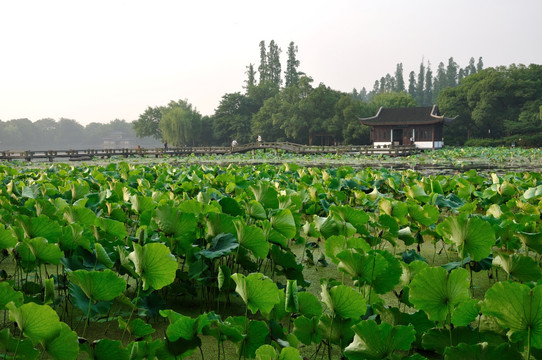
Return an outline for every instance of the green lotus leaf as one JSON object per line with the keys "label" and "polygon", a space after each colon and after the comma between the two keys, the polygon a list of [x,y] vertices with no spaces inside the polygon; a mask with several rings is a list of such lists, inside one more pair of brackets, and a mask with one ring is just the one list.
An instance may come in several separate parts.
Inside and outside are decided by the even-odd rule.
{"label": "green lotus leaf", "polygon": [[354,325],[353,329],[356,334],[352,343],[345,348],[345,354],[348,359],[373,359],[375,360],[388,358],[397,350],[401,350],[408,351],[415,339],[416,332],[412,325],[406,326],[399,325],[395,326],[385,323],[378,324],[373,320],[366,320]]}
{"label": "green lotus leaf", "polygon": [[47,239],[51,243],[57,243],[62,234],[62,230],[59,224],[55,221],[53,221],[48,217],[44,215],[41,215],[37,217],[33,217],[21,216],[19,219],[19,224],[24,231],[26,237],[31,238],[42,237]]}
{"label": "green lotus leaf", "polygon": [[52,308],[47,305],[39,305],[35,303],[28,303],[16,308],[15,303],[11,302],[6,305],[6,307],[9,311],[10,320],[15,321],[17,325],[24,335],[31,339],[34,344],[55,338],[61,332],[61,324],[57,313]]}
{"label": "green lotus leaf", "polygon": [[70,282],[80,287],[88,298],[94,301],[111,301],[126,290],[126,281],[118,276],[116,273],[108,269],[101,271],[97,271],[77,270],[67,274]]}
{"label": "green lotus leaf", "polygon": [[469,360],[492,359],[522,360],[524,359],[520,352],[510,344],[490,345],[486,342],[471,345],[463,343],[453,347],[448,347],[444,350],[445,360]]}
{"label": "green lotus leaf", "polygon": [[302,292],[298,292],[297,296],[298,296],[299,309],[298,312],[308,317],[317,317],[322,315],[322,307],[321,303],[315,295],[309,292],[304,291]]}
{"label": "green lotus leaf", "polygon": [[323,237],[327,239],[335,235],[345,235],[342,229],[340,222],[332,216],[328,216],[327,218],[321,218],[315,217],[315,221],[314,219],[316,229],[320,232]]}
{"label": "green lotus leaf", "polygon": [[530,257],[525,255],[519,254],[507,255],[509,254],[498,254],[493,260],[493,265],[500,267],[509,275],[521,282],[538,281],[542,276],[542,270],[537,261]]}
{"label": "green lotus leaf", "polygon": [[98,227],[106,233],[110,235],[119,239],[124,239],[128,235],[125,224],[123,222],[108,218],[97,218],[96,223]]}
{"label": "green lotus leaf", "polygon": [[237,219],[233,222],[236,229],[237,237],[239,245],[251,251],[257,259],[258,258],[262,259],[266,258],[269,251],[269,244],[266,240],[264,233],[262,229],[256,226],[252,225],[246,225],[241,219]]}
{"label": "green lotus leaf", "polygon": [[73,360],[77,359],[79,352],[79,343],[77,333],[70,328],[66,323],[60,322],[60,333],[55,337],[45,342],[44,346],[47,352],[53,359],[58,360]]}
{"label": "green lotus leaf", "polygon": [[252,217],[258,220],[266,220],[267,218],[267,214],[263,206],[258,201],[254,200],[250,200],[247,205],[247,213]]}
{"label": "green lotus leaf", "polygon": [[250,321],[247,328],[246,337],[239,344],[238,353],[248,358],[255,358],[256,354],[256,350],[261,346],[267,343],[267,339],[269,335],[269,329],[266,323],[262,321]]}
{"label": "green lotus leaf", "polygon": [[308,317],[303,315],[298,317],[294,321],[294,326],[293,333],[304,345],[309,345],[313,343],[319,344],[322,339],[322,333],[319,324],[320,316]]}
{"label": "green lotus leaf", "polygon": [[278,288],[274,282],[260,273],[252,273],[245,277],[244,275],[237,273],[231,276],[237,285],[235,290],[241,297],[251,312],[255,314],[258,310],[265,314],[269,313],[279,301]]}
{"label": "green lotus leaf", "polygon": [[170,323],[166,331],[167,336],[168,340],[174,342],[181,338],[189,341],[198,336],[199,324],[200,318],[193,318],[179,314],[171,310],[161,310],[160,313],[163,316],[168,317]]}
{"label": "green lotus leaf", "polygon": [[231,234],[220,234],[215,236],[211,242],[210,247],[207,249],[200,251],[200,253],[204,258],[212,259],[231,254],[234,250],[238,248],[239,244],[236,238]]}
{"label": "green lotus leaf", "polygon": [[266,344],[261,346],[256,350],[255,355],[255,359],[258,360],[272,360],[277,359],[277,354],[276,350],[270,345]]}
{"label": "green lotus leaf", "polygon": [[395,258],[395,256],[386,250],[375,250],[370,253],[378,254],[382,255],[386,260],[388,264],[387,269],[385,272],[377,274],[376,273],[371,284],[377,294],[384,294],[388,292],[393,290],[396,285],[399,284],[402,273],[402,269],[399,260]]}
{"label": "green lotus leaf", "polygon": [[17,243],[17,238],[13,230],[14,229],[8,228],[6,229],[3,224],[0,224],[0,250],[3,249],[13,248]]}
{"label": "green lotus leaf", "polygon": [[286,290],[285,295],[285,311],[288,312],[298,312],[299,310],[299,301],[297,287],[297,281],[295,280],[287,280]]}
{"label": "green lotus leaf", "polygon": [[355,209],[349,206],[338,206],[334,205],[329,208],[331,213],[340,217],[342,221],[350,223],[356,229],[358,233],[365,233],[366,229],[365,227],[369,217],[363,210]]}
{"label": "green lotus leaf", "polygon": [[256,201],[260,203],[267,209],[277,209],[279,205],[278,194],[276,190],[267,182],[261,182],[249,187],[253,193]]}
{"label": "green lotus leaf", "polygon": [[435,322],[428,319],[427,314],[421,310],[411,314],[399,311],[399,309],[395,307],[391,308],[380,305],[374,307],[380,316],[382,323],[387,323],[393,325],[413,325],[416,332],[416,341],[413,343],[417,346],[421,345],[422,335],[428,330],[435,327]]}
{"label": "green lotus leaf", "polygon": [[524,192],[523,197],[524,199],[528,200],[542,196],[542,185],[538,185],[537,187],[533,187],[529,188]]}
{"label": "green lotus leaf", "polygon": [[135,272],[140,276],[143,281],[143,290],[147,290],[151,287],[156,290],[158,290],[172,283],[175,279],[176,273],[178,266],[176,259],[165,245],[160,243],[150,243],[143,246],[133,242],[134,251],[130,253],[128,257],[135,265]]}
{"label": "green lotus leaf", "polygon": [[94,242],[95,238],[92,233],[89,229],[84,227],[78,223],[73,223],[63,228],[63,235],[60,241],[60,245],[63,250],[74,250],[79,246],[92,253],[91,242]]}
{"label": "green lotus leaf", "polygon": [[336,257],[339,253],[346,249],[346,238],[341,235],[333,235],[326,239],[324,247],[325,249],[326,256],[330,258],[333,263],[337,264],[341,261]]}
{"label": "green lotus leaf", "polygon": [[290,346],[282,348],[278,360],[301,360],[303,359],[300,354],[299,350],[291,346]]}
{"label": "green lotus leaf", "polygon": [[516,233],[517,236],[521,241],[526,246],[540,254],[542,254],[542,232],[531,232],[521,231]]}
{"label": "green lotus leaf", "polygon": [[96,257],[99,262],[108,268],[112,268],[114,264],[114,263],[109,256],[103,245],[97,242],[94,244],[95,246]]}
{"label": "green lotus leaf", "polygon": [[124,348],[120,340],[112,340],[104,338],[97,341],[94,345],[94,356],[96,360],[129,360],[130,356],[127,349]]}
{"label": "green lotus leaf", "polygon": [[405,193],[411,198],[423,203],[427,203],[429,201],[430,197],[430,196],[426,194],[425,190],[420,186],[416,184],[413,184],[415,185],[405,187]]}
{"label": "green lotus leaf", "polygon": [[323,301],[331,312],[336,314],[345,319],[354,318],[352,319],[357,319],[366,313],[366,305],[365,300],[362,295],[346,285],[337,285],[328,290],[328,284],[323,282],[322,287],[321,296]]}
{"label": "green lotus leaf", "polygon": [[[49,243],[48,240],[42,237],[39,237],[31,239],[26,239],[21,243],[19,243],[17,250],[23,260],[34,259],[38,261],[42,264],[52,264],[57,265],[61,262],[59,261],[64,257],[64,253],[59,248],[58,244],[53,243]],[[31,254],[27,253],[31,251]]]}
{"label": "green lotus leaf", "polygon": [[372,252],[371,254],[360,252],[354,249],[347,249],[337,254],[337,258],[339,261],[337,269],[351,276],[353,280],[358,280],[362,285],[367,283],[372,284],[374,279],[385,272],[388,267],[388,262],[381,254]]}
{"label": "green lotus leaf", "polygon": [[229,290],[229,286],[231,282],[231,271],[229,267],[225,265],[221,265],[218,270],[219,271],[218,276],[218,287],[220,291],[224,288]]}
{"label": "green lotus leaf", "polygon": [[133,195],[129,197],[129,201],[131,204],[131,209],[135,212],[139,214],[140,214],[146,211],[154,209],[156,205],[155,201],[150,197],[138,195]]}
{"label": "green lotus leaf", "polygon": [[329,314],[325,314],[320,317],[320,320],[318,326],[321,331],[322,338],[327,340],[334,344],[343,346],[350,343],[353,339],[355,334],[352,328],[354,324],[359,322],[359,319],[346,319],[336,316],[331,317]]}
{"label": "green lotus leaf", "polygon": [[244,210],[243,209],[235,199],[228,197],[222,197],[224,198],[220,199],[219,204],[221,205],[222,209],[223,212],[230,215],[235,216],[243,215],[244,214]]}
{"label": "green lotus leaf", "polygon": [[469,256],[475,261],[479,261],[485,258],[491,253],[491,249],[495,242],[495,232],[489,223],[477,217],[467,218],[468,214],[462,213],[457,216],[452,216],[447,218],[437,226],[437,232],[446,240],[456,245],[460,254],[461,258]]}
{"label": "green lotus leaf", "polygon": [[436,206],[427,204],[422,207],[415,204],[409,204],[408,209],[409,213],[413,220],[423,225],[428,226],[434,224],[438,221],[439,217],[439,211]]}
{"label": "green lotus leaf", "polygon": [[470,328],[466,327],[456,327],[451,330],[443,328],[432,328],[424,333],[422,339],[422,345],[423,349],[434,351],[438,354],[443,354],[446,348],[455,346],[462,343],[469,344],[470,345],[485,341],[485,334],[474,331]]}
{"label": "green lotus leaf", "polygon": [[125,322],[123,318],[119,316],[117,319],[119,323],[119,328],[122,330],[126,329],[132,336],[137,337],[144,337],[149,335],[155,332],[155,330],[152,325],[147,323],[143,320],[141,318],[137,318],[132,320],[128,323]]}
{"label": "green lotus leaf", "polygon": [[49,305],[53,303],[55,299],[55,294],[54,281],[53,277],[45,280],[44,289],[44,294],[43,303]]}
{"label": "green lotus leaf", "polygon": [[425,311],[431,320],[444,322],[448,316],[453,314],[454,308],[462,302],[470,299],[468,271],[462,268],[456,269],[449,273],[445,269],[438,267],[429,267],[419,271],[410,284],[410,290],[409,301],[418,309]]}
{"label": "green lotus leaf", "polygon": [[15,291],[11,285],[7,282],[3,281],[4,282],[0,282],[0,310],[7,310],[6,305],[12,301],[16,307],[23,305],[23,293],[19,291]]}
{"label": "green lotus leaf", "polygon": [[[160,230],[169,235],[173,235],[177,237],[183,237],[192,238],[197,225],[197,220],[194,214],[182,212],[173,206],[169,205],[161,205],[156,208],[154,214],[153,218]],[[220,231],[214,235],[224,231]]]}
{"label": "green lotus leaf", "polygon": [[532,289],[526,285],[513,282],[500,282],[495,284],[486,292],[484,301],[482,305],[482,314],[495,317],[500,325],[509,330],[508,335],[512,342],[516,342],[520,340],[528,340],[528,333],[531,332],[531,345],[536,348],[542,348],[542,285],[536,286]]}
{"label": "green lotus leaf", "polygon": [[292,239],[296,234],[297,230],[295,221],[293,215],[289,209],[282,209],[271,217],[271,227],[283,235],[288,239]]}
{"label": "green lotus leaf", "polygon": [[4,328],[0,333],[0,349],[7,360],[8,359],[14,359],[15,352],[17,352],[17,359],[29,360],[33,360],[37,359],[41,352],[34,348],[31,339],[22,339],[18,336],[17,338],[13,337],[13,336],[8,328]]}
{"label": "green lotus leaf", "polygon": [[94,225],[96,222],[97,217],[95,213],[90,209],[85,207],[77,206],[66,206],[63,213],[63,217],[69,224],[77,223],[81,225],[87,226]]}
{"label": "green lotus leaf", "polygon": [[479,314],[480,308],[479,301],[475,299],[472,299],[462,302],[458,305],[453,313],[451,318],[451,322],[456,326],[467,326],[477,318]]}
{"label": "green lotus leaf", "polygon": [[211,238],[217,235],[222,233],[231,234],[236,234],[236,230],[233,221],[233,217],[227,214],[221,213],[209,213],[206,220],[207,226],[207,233],[206,235],[207,239]]}

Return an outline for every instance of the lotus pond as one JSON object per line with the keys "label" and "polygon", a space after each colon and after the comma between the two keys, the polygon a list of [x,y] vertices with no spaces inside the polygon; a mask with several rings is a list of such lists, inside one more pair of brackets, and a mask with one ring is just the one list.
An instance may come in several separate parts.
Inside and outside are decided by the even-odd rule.
{"label": "lotus pond", "polygon": [[[82,164],[0,164],[0,357],[23,359],[306,359],[418,359],[539,358],[542,354],[541,218],[542,174],[533,171],[487,172],[472,170],[441,174],[366,166],[368,161],[338,156],[306,158],[306,163],[287,154],[261,154],[257,157],[140,159]],[[539,150],[503,149],[490,156],[481,149],[454,149],[399,160],[404,164],[473,162],[482,158],[504,168],[521,164],[539,165]],[[379,165],[397,166],[397,159],[380,159]]]}

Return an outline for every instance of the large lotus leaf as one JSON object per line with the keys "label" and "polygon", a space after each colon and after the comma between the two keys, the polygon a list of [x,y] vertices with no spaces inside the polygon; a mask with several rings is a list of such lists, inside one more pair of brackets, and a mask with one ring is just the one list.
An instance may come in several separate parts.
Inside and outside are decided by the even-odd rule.
{"label": "large lotus leaf", "polygon": [[325,250],[326,256],[330,258],[333,263],[338,264],[340,260],[336,257],[339,253],[346,249],[346,238],[341,235],[333,235],[326,239],[325,244]]}
{"label": "large lotus leaf", "polygon": [[[173,235],[177,237],[192,237],[197,225],[197,219],[194,214],[181,212],[173,206],[169,205],[161,205],[155,209],[153,220],[157,223],[160,230],[169,235]],[[219,231],[217,234],[225,231]]]}
{"label": "large lotus leaf", "polygon": [[63,228],[63,235],[60,241],[60,245],[63,250],[74,250],[78,247],[85,249],[90,252],[92,252],[91,243],[96,239],[90,230],[82,226],[78,223],[73,223]]}
{"label": "large lotus leaf", "polygon": [[235,234],[236,230],[233,221],[233,217],[227,214],[221,213],[209,213],[206,220],[207,226],[207,235],[206,233],[207,238],[211,238],[221,233],[226,233]]}
{"label": "large lotus leaf", "polygon": [[256,226],[252,225],[247,225],[241,220],[237,219],[233,222],[237,232],[237,238],[240,246],[244,247],[252,252],[256,258],[262,259],[266,258],[269,251],[269,244],[266,239],[264,233],[262,229]]}
{"label": "large lotus leaf", "polygon": [[[49,243],[48,240],[42,237],[39,237],[31,239],[26,239],[16,248],[23,260],[30,259],[34,258],[43,264],[52,264],[57,265],[61,262],[59,261],[64,257],[64,253],[59,248],[58,244],[53,243]],[[32,253],[32,255],[28,254],[28,251]]]}
{"label": "large lotus leaf", "polygon": [[252,217],[259,220],[263,220],[267,219],[267,214],[263,206],[259,202],[255,200],[252,200],[248,202],[247,207],[247,213]]}
{"label": "large lotus leaf", "polygon": [[88,298],[94,301],[111,301],[126,290],[126,281],[118,276],[116,273],[108,269],[101,271],[97,271],[77,270],[67,274],[70,282],[80,287]]}
{"label": "large lotus leaf", "polygon": [[519,360],[523,360],[521,353],[510,344],[505,343],[498,345],[490,345],[486,342],[471,345],[463,343],[453,347],[447,347],[444,352],[445,360],[489,360],[496,359]]}
{"label": "large lotus leaf", "polygon": [[531,343],[534,348],[542,348],[542,285],[536,286],[532,289],[526,285],[513,282],[500,282],[495,284],[486,292],[484,301],[482,305],[482,314],[495,317],[500,325],[509,329],[508,336],[512,342],[516,342],[520,340],[527,340],[529,329],[531,333]]}
{"label": "large lotus leaf", "polygon": [[175,279],[176,272],[178,267],[177,261],[168,248],[164,244],[158,243],[151,243],[147,244],[142,247],[138,244],[134,243],[134,251],[130,253],[129,258],[134,264],[136,273],[140,276],[143,281],[143,290],[147,290],[151,287],[157,290],[172,283]]}
{"label": "large lotus leaf", "polygon": [[337,254],[337,258],[339,261],[337,269],[351,276],[353,280],[358,280],[362,285],[367,283],[371,284],[376,277],[384,273],[388,267],[388,263],[384,257],[378,253],[371,253],[371,254],[360,252],[354,249],[347,249]]}
{"label": "large lotus leaf", "polygon": [[97,218],[96,223],[97,226],[106,233],[110,235],[119,239],[124,239],[128,235],[125,224],[123,222],[108,218]]}
{"label": "large lotus leaf", "polygon": [[[90,315],[93,316],[97,314],[104,314],[108,312],[111,308],[113,304],[113,301],[92,301],[84,292],[81,288],[73,283],[70,283],[68,286],[70,294],[70,299],[73,305],[81,310],[85,315],[89,310],[89,303],[90,305]],[[129,300],[127,305],[132,304]],[[123,296],[121,293],[121,297]]]}
{"label": "large lotus leaf", "polygon": [[493,260],[493,265],[500,267],[509,275],[521,282],[538,281],[542,276],[542,270],[537,261],[530,257],[525,255],[519,254],[507,255],[509,254],[498,254]]}
{"label": "large lotus leaf", "polygon": [[322,300],[327,306],[332,313],[336,314],[345,319],[357,319],[364,315],[367,310],[365,300],[362,295],[350,287],[345,285],[338,285],[329,289],[327,283],[323,283],[321,294]]}
{"label": "large lotus leaf", "polygon": [[94,345],[94,358],[97,360],[129,360],[130,356],[127,349],[124,348],[120,340],[112,340],[105,338],[100,339]]}
{"label": "large lotus leaf", "polygon": [[77,206],[66,206],[64,209],[63,218],[69,223],[77,223],[81,225],[87,226],[95,224],[97,217],[95,213],[90,209],[85,207]]}
{"label": "large lotus leaf", "polygon": [[0,224],[0,250],[2,249],[6,249],[11,248],[15,246],[17,242],[17,238],[14,232],[11,228],[6,229],[3,224]]}
{"label": "large lotus leaf", "polygon": [[255,358],[256,354],[256,350],[261,346],[267,343],[267,339],[269,335],[269,329],[266,323],[262,321],[249,321],[246,333],[246,337],[244,337],[243,341],[239,343],[239,349],[238,347],[239,354],[247,358]]}
{"label": "large lotus leaf", "polygon": [[479,314],[480,308],[479,300],[472,299],[462,302],[458,305],[453,313],[451,318],[451,322],[456,326],[467,326],[477,318]]}
{"label": "large lotus leaf", "polygon": [[5,306],[9,311],[10,320],[15,321],[18,327],[23,333],[26,336],[31,339],[33,343],[36,343],[54,338],[60,333],[61,329],[60,321],[57,313],[52,308],[47,305],[39,305],[35,303],[29,303],[16,307],[14,303],[11,302]]}
{"label": "large lotus leaf", "polygon": [[156,204],[152,198],[150,197],[138,195],[133,195],[129,197],[129,198],[131,205],[131,209],[135,212],[139,214],[140,214],[146,211],[154,209],[156,206]]}
{"label": "large lotus leaf", "polygon": [[425,203],[429,201],[430,197],[430,196],[426,194],[425,190],[420,186],[416,184],[415,184],[411,186],[405,186],[405,192],[409,197],[414,199],[420,202]]}
{"label": "large lotus leaf", "polygon": [[516,234],[523,243],[528,247],[540,254],[542,254],[542,233],[540,232],[529,232],[521,231]]}
{"label": "large lotus leaf", "polygon": [[391,308],[379,305],[374,307],[380,316],[381,321],[384,323],[388,323],[392,325],[413,325],[416,332],[416,339],[415,344],[420,346],[423,333],[432,328],[435,327],[435,322],[428,319],[427,314],[421,310],[411,314],[402,312],[397,308]]}
{"label": "large lotus leaf", "polygon": [[371,252],[371,254],[379,254],[383,256],[386,260],[388,264],[387,269],[385,272],[375,275],[371,284],[375,291],[379,294],[384,294],[388,292],[393,290],[396,285],[399,284],[401,275],[402,275],[402,270],[400,262],[393,254],[386,250],[376,250]]}
{"label": "large lotus leaf", "polygon": [[462,213],[460,215],[448,217],[444,221],[437,225],[437,232],[447,240],[453,243],[457,246],[459,252],[462,257],[470,256],[474,261],[479,261],[485,258],[491,253],[491,249],[495,242],[495,232],[489,223],[478,217],[467,218],[468,214]]}
{"label": "large lotus leaf", "polygon": [[377,360],[387,358],[397,350],[401,350],[408,351],[415,339],[416,331],[412,325],[406,326],[399,325],[393,326],[387,323],[382,323],[379,325],[373,320],[366,320],[354,325],[353,329],[356,334],[352,343],[345,348],[345,354],[348,359],[372,359]]}
{"label": "large lotus leaf", "polygon": [[294,321],[294,326],[293,333],[303,344],[308,345],[312,343],[319,343],[322,339],[322,334],[321,330],[319,326],[319,316],[307,317],[303,315],[298,317]]}
{"label": "large lotus leaf", "polygon": [[309,292],[304,291],[298,293],[299,313],[304,315],[308,317],[316,317],[322,315],[322,306],[320,302],[317,297],[313,294]]}
{"label": "large lotus leaf", "polygon": [[523,197],[524,199],[528,200],[542,196],[542,185],[538,185],[537,187],[533,187],[529,188],[524,192]]}
{"label": "large lotus leaf", "polygon": [[292,239],[296,234],[296,224],[293,215],[289,209],[283,209],[271,216],[271,224],[273,229],[274,229],[283,235],[288,239]]}
{"label": "large lotus leaf", "polygon": [[225,197],[221,199],[220,198],[219,204],[221,205],[222,209],[223,212],[233,216],[237,216],[245,214],[243,209],[235,199],[229,197]]}
{"label": "large lotus leaf", "polygon": [[198,335],[198,318],[193,318],[179,314],[171,310],[167,310],[163,311],[161,309],[160,314],[163,316],[168,318],[170,322],[169,326],[167,328],[166,332],[168,340],[174,342],[181,338],[187,340],[191,340]]}
{"label": "large lotus leaf", "polygon": [[137,338],[141,337],[145,337],[155,332],[155,330],[152,325],[139,318],[134,319],[127,323],[120,315],[117,319],[119,323],[119,329],[124,330],[126,329],[131,335]]}
{"label": "large lotus leaf", "polygon": [[265,208],[270,209],[277,209],[279,205],[278,194],[276,190],[267,182],[259,182],[259,183],[249,187],[253,193],[256,201],[262,204]]}
{"label": "large lotus leaf", "polygon": [[410,292],[409,299],[417,309],[425,310],[431,320],[442,322],[447,319],[448,315],[452,315],[455,307],[462,302],[470,299],[468,271],[462,268],[456,269],[449,273],[445,269],[438,267],[430,267],[421,270],[414,278],[410,285]]}
{"label": "large lotus leaf", "polygon": [[71,330],[71,328],[66,323],[60,322],[61,328],[60,333],[56,337],[45,342],[44,346],[47,352],[53,359],[58,360],[73,360],[77,359],[79,352],[79,343],[77,333]]}
{"label": "large lotus leaf", "polygon": [[[444,328],[434,328],[427,331],[423,334],[422,341],[422,345],[423,349],[434,351],[439,354],[443,354],[446,348],[455,346],[462,343],[471,345],[486,341],[486,334],[475,331],[467,327],[456,327],[451,330]],[[489,339],[498,339],[499,335],[492,334]]]}
{"label": "large lotus leaf", "polygon": [[231,254],[234,250],[238,248],[239,244],[237,240],[234,235],[230,234],[220,234],[214,237],[209,248],[204,250],[200,251],[200,254],[206,258],[212,259]]}
{"label": "large lotus leaf", "polygon": [[241,297],[251,312],[255,314],[259,310],[265,314],[269,313],[280,300],[278,294],[279,290],[274,282],[260,273],[252,273],[245,277],[244,275],[237,273],[231,276],[237,285],[235,290]]}
{"label": "large lotus leaf", "polygon": [[13,337],[13,336],[8,328],[4,328],[0,333],[0,351],[2,352],[6,359],[14,359],[15,352],[17,352],[17,359],[28,360],[33,360],[37,359],[40,352],[35,348],[30,339],[20,339],[19,335],[17,338]]}
{"label": "large lotus leaf", "polygon": [[436,223],[439,218],[439,211],[436,206],[427,204],[422,207],[415,204],[409,204],[408,209],[409,213],[413,220],[423,225],[428,226],[432,225],[432,224]]}
{"label": "large lotus leaf", "polygon": [[340,345],[342,347],[350,343],[353,339],[355,334],[352,328],[353,325],[359,322],[359,319],[345,319],[337,316],[333,316],[333,317],[328,314],[323,314],[320,318],[319,324],[318,325],[322,333],[322,338],[327,340],[334,344]]}
{"label": "large lotus leaf", "polygon": [[8,282],[0,282],[0,310],[6,310],[6,305],[12,301],[15,305],[15,306],[19,306],[23,304],[23,292],[15,291]]}
{"label": "large lotus leaf", "polygon": [[33,217],[21,216],[19,219],[19,224],[24,231],[26,237],[31,238],[42,237],[47,239],[51,243],[57,243],[59,239],[62,234],[62,230],[59,224],[55,221],[53,221],[48,217],[44,215],[41,215],[37,217]]}
{"label": "large lotus leaf", "polygon": [[363,210],[355,209],[349,206],[337,206],[333,205],[335,206],[330,206],[330,214],[336,215],[340,217],[342,221],[350,223],[351,225],[355,227],[358,233],[365,233],[366,231],[365,227],[369,217]]}
{"label": "large lotus leaf", "polygon": [[258,360],[272,360],[277,359],[277,353],[275,349],[270,345],[266,344],[261,346],[256,350],[255,355],[255,359]]}
{"label": "large lotus leaf", "polygon": [[278,360],[302,360],[299,350],[291,346],[290,346],[282,348]]}

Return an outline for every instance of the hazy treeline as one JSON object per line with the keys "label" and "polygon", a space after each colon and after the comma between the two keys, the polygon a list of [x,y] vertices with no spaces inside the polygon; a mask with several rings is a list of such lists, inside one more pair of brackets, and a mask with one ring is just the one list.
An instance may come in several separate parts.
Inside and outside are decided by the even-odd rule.
{"label": "hazy treeline", "polygon": [[6,121],[0,121],[0,150],[58,150],[75,149],[102,148],[105,140],[111,139],[115,140],[120,138],[128,141],[131,139],[133,144],[138,144],[145,147],[161,146],[160,142],[150,138],[138,139],[132,125],[124,120],[115,120],[106,124],[100,123],[90,123],[85,127],[74,120],[62,118],[58,121],[48,118],[32,122],[28,119],[18,119]]}

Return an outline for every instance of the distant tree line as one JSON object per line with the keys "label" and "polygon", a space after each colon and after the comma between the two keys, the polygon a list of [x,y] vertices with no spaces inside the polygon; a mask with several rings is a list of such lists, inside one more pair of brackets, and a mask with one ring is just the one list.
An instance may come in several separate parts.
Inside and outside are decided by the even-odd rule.
{"label": "distant tree line", "polygon": [[440,62],[434,75],[430,62],[421,62],[418,73],[411,71],[405,81],[402,63],[397,64],[394,75],[388,74],[375,81],[372,91],[367,92],[365,88],[348,93],[335,90],[322,83],[314,86],[312,77],[301,71],[295,43],[291,41],[287,49],[287,60],[284,72],[280,60],[281,48],[272,39],[267,47],[264,41],[259,42],[260,61],[258,65],[250,63],[246,68],[243,91],[224,94],[213,115],[204,117],[186,100],[170,101],[168,105],[147,108],[136,121],[129,123],[123,120],[115,120],[107,124],[92,123],[84,127],[71,119],[42,119],[33,123],[25,118],[0,123],[0,149],[57,149],[102,147],[105,139],[113,133],[121,133],[126,138],[140,137],[134,142],[143,147],[161,146],[164,141],[173,146],[228,145],[235,139],[241,144],[255,141],[259,134],[266,141],[290,141],[303,144],[369,144],[369,128],[359,123],[359,118],[374,116],[380,107],[406,107],[438,105],[442,113],[449,117],[457,116],[456,120],[444,129],[445,143],[450,145],[475,144],[495,145],[515,143],[519,145],[542,146],[542,65],[517,65],[484,69],[482,58],[471,58],[468,65],[462,68],[450,57],[447,64]]}
{"label": "distant tree line", "polygon": [[260,65],[251,64],[247,66],[243,92],[225,93],[212,116],[202,116],[186,100],[172,101],[166,106],[150,107],[133,123],[136,134],[141,137],[150,136],[166,141],[172,146],[213,145],[228,145],[234,139],[241,143],[254,142],[259,134],[266,141],[289,141],[305,144],[369,144],[369,128],[359,123],[359,118],[374,116],[380,107],[408,107],[440,104],[440,94],[444,92],[444,104],[441,108],[449,116],[460,115],[456,123],[445,129],[445,136],[455,143],[462,144],[472,136],[481,136],[485,131],[481,128],[475,132],[462,131],[468,128],[469,121],[465,116],[466,110],[451,106],[447,93],[443,90],[460,88],[465,81],[480,73],[484,73],[482,58],[471,58],[466,67],[460,67],[451,56],[447,65],[440,61],[434,76],[430,63],[421,62],[418,73],[411,71],[406,82],[403,73],[403,65],[398,63],[394,75],[387,74],[376,81],[372,90],[368,92],[364,87],[359,92],[354,88],[350,94],[335,90],[322,83],[315,86],[311,77],[299,70],[300,62],[297,58],[298,47],[292,42],[288,45],[286,70],[282,71],[280,60],[281,50],[273,40],[266,46],[264,41],[259,42]]}
{"label": "distant tree line", "polygon": [[58,121],[48,118],[33,122],[28,119],[17,119],[6,121],[0,121],[0,150],[58,150],[75,149],[104,148],[104,142],[121,138],[132,142],[133,146],[152,147],[161,146],[160,142],[151,138],[137,139],[132,123],[128,123],[124,120],[114,120],[106,124],[100,123],[91,123],[86,126],[81,125],[76,120],[62,118]]}

